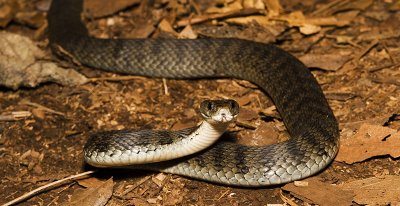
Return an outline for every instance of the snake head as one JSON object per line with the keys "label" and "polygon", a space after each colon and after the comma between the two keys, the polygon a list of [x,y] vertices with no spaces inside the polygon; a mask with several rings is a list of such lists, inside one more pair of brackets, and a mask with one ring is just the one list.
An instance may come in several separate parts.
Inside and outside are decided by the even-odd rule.
{"label": "snake head", "polygon": [[207,100],[203,101],[200,105],[200,112],[204,119],[210,123],[218,124],[219,123],[228,123],[233,122],[236,118],[239,112],[239,105],[236,101],[229,99],[225,100]]}

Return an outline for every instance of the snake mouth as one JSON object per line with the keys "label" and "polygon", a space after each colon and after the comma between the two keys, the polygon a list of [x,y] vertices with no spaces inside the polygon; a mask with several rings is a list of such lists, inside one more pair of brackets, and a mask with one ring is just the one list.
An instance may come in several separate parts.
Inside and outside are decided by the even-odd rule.
{"label": "snake mouth", "polygon": [[228,123],[233,122],[236,116],[234,115],[232,115],[232,113],[229,109],[225,108],[222,108],[220,109],[212,115],[211,120],[216,123]]}

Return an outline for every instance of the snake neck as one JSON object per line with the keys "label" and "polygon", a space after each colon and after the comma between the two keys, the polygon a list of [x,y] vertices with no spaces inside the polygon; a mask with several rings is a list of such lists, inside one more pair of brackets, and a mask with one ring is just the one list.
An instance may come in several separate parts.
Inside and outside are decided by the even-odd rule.
{"label": "snake neck", "polygon": [[196,130],[195,130],[185,138],[185,144],[184,144],[188,153],[192,153],[192,154],[200,151],[203,150],[216,142],[220,137],[226,130],[229,125],[229,123],[212,124],[206,121],[203,121],[197,128]]}
{"label": "snake neck", "polygon": [[[131,138],[135,136],[139,136],[144,134],[137,131],[114,131],[114,137],[110,137],[110,133],[105,133],[102,135],[97,135],[93,144],[92,142],[92,147],[85,148],[85,161],[90,164],[97,167],[109,167],[134,165],[159,162],[182,157],[190,155],[201,151],[215,143],[228,127],[229,123],[223,123],[219,125],[211,124],[205,121],[203,121],[199,126],[169,133],[167,134],[181,140],[179,141],[173,141],[169,144],[158,145],[154,146],[143,146],[137,145],[130,148],[126,148],[127,142],[135,142]],[[151,132],[147,132],[147,135],[151,135],[158,136],[165,135],[165,131],[153,131]],[[104,151],[100,149],[105,145],[110,145],[112,146]],[[112,143],[103,143],[106,141],[112,141]]]}

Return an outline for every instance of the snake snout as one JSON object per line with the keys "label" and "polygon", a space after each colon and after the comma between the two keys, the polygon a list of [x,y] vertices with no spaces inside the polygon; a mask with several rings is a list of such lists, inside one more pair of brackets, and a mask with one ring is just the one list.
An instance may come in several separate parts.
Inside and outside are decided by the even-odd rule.
{"label": "snake snout", "polygon": [[225,108],[221,108],[220,110],[215,113],[212,117],[213,120],[217,122],[227,123],[233,121],[234,117],[231,112],[227,109]]}

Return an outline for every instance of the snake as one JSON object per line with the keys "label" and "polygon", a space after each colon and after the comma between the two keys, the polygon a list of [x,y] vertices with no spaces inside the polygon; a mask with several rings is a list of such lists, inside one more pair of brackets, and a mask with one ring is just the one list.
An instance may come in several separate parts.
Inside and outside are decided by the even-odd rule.
{"label": "snake", "polygon": [[[339,149],[339,129],[337,121],[318,82],[308,68],[294,56],[275,45],[233,38],[166,39],[162,38],[102,39],[90,36],[81,16],[83,9],[83,0],[53,0],[47,15],[49,43],[53,53],[63,58],[71,58],[83,65],[110,72],[159,78],[181,79],[224,78],[247,80],[255,84],[271,98],[290,136],[288,140],[274,144],[258,146],[248,146],[229,141],[218,140],[208,148],[190,155],[170,160],[158,162],[141,163],[137,165],[128,165],[130,157],[124,157],[129,153],[138,153],[143,152],[154,153],[154,149],[161,150],[166,143],[186,145],[184,137],[193,136],[193,133],[208,131],[207,129],[188,129],[174,134],[170,131],[133,130],[111,131],[91,136],[84,147],[84,160],[96,159],[95,167],[111,167],[130,166],[134,168],[160,171],[224,185],[244,187],[256,187],[282,184],[312,176],[326,168],[334,159]],[[137,142],[145,148],[137,149],[133,142]],[[168,155],[162,152],[158,156]],[[175,143],[180,140],[184,142]],[[91,154],[97,155],[95,158]]]}
{"label": "snake", "polygon": [[179,158],[199,152],[212,145],[216,142],[227,129],[227,128],[237,117],[239,110],[239,106],[237,102],[231,99],[221,100],[205,100],[200,105],[200,113],[204,120],[197,126],[176,131],[156,130],[137,129],[115,130],[97,133],[91,136],[84,148],[84,153],[85,161],[92,166],[101,167],[129,166],[134,165],[140,165],[146,163],[151,163],[165,161]]}

